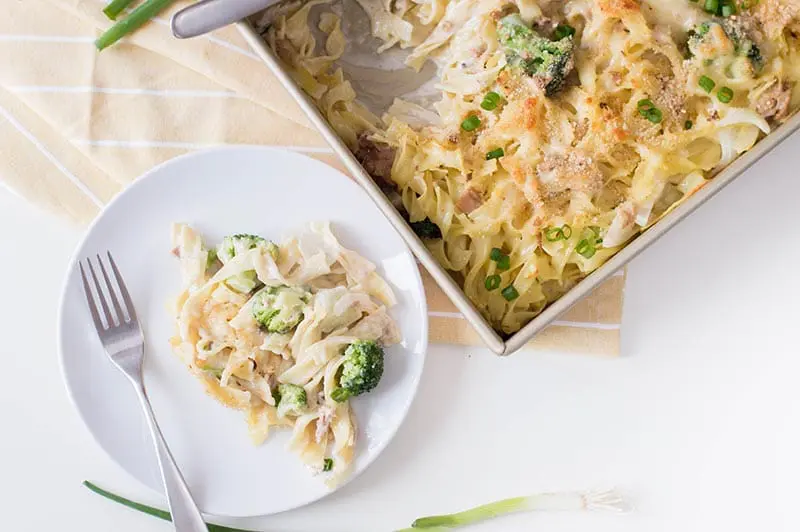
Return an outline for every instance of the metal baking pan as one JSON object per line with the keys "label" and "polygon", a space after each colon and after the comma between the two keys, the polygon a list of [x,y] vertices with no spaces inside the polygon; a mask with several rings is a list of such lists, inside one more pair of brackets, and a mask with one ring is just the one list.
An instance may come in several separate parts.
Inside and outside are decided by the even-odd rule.
{"label": "metal baking pan", "polygon": [[363,187],[437,283],[474,328],[489,349],[499,355],[509,355],[520,349],[536,335],[640,253],[660,238],[666,232],[721,190],[800,127],[800,112],[723,170],[703,188],[652,226],[629,242],[626,246],[559,299],[551,304],[521,329],[504,340],[481,315],[459,286],[431,254],[318,110],[314,103],[291,78],[263,39],[247,20],[236,23],[247,42],[287,89],[359,183]]}

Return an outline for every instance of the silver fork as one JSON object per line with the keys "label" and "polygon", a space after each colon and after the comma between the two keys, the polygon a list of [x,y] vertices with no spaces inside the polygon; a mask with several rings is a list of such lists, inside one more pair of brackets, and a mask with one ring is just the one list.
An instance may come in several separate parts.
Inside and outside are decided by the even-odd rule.
{"label": "silver fork", "polygon": [[207,527],[171,454],[155,419],[144,385],[142,375],[142,365],[144,357],[144,339],[131,298],[111,253],[106,252],[114,280],[110,279],[102,258],[98,253],[96,258],[106,290],[101,289],[101,284],[90,258],[86,262],[93,283],[94,294],[82,262],[79,266],[88,306],[101,342],[106,353],[117,368],[124,373],[134,387],[142,406],[153,440],[175,530],[179,532],[208,532]]}

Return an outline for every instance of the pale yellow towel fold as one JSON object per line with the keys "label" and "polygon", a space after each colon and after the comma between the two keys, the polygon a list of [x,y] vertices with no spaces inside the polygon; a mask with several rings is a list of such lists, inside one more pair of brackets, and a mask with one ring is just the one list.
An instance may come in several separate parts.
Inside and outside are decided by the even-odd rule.
{"label": "pale yellow towel fold", "polygon": [[[288,95],[233,27],[190,41],[176,41],[169,33],[167,13],[115,47],[98,54],[92,45],[95,38],[109,23],[102,14],[103,0],[27,0],[23,2],[6,2],[0,20],[0,180],[18,193],[46,209],[81,224],[87,224],[111,198],[129,182],[158,163],[191,151],[226,144],[246,144],[280,146],[308,154],[345,171],[343,166]],[[531,346],[553,350],[613,355],[618,353],[624,279],[622,275],[612,278],[532,342]],[[429,278],[425,276],[431,316],[431,341],[460,344],[480,344],[476,334]],[[175,9],[187,3],[176,2]]]}

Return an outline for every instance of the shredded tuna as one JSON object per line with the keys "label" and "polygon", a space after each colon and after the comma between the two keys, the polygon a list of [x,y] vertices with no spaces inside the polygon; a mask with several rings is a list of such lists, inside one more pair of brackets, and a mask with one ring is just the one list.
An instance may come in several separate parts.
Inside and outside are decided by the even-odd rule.
{"label": "shredded tuna", "polygon": [[473,188],[470,187],[460,196],[455,205],[463,212],[467,214],[470,213],[482,205],[483,200],[479,192]]}
{"label": "shredded tuna", "polygon": [[315,440],[317,443],[321,443],[324,439],[327,433],[333,418],[333,410],[324,404],[319,410],[320,414],[316,421]]}
{"label": "shredded tuna", "polygon": [[756,110],[763,118],[771,118],[777,121],[782,121],[788,116],[791,97],[791,88],[785,83],[777,83],[762,95],[756,103]]}

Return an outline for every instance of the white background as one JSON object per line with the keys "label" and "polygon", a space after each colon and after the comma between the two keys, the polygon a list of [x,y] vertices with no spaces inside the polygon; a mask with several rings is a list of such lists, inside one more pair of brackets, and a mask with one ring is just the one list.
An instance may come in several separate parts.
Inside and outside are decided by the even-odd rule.
{"label": "white background", "polygon": [[[631,515],[526,514],[475,526],[474,531],[762,531],[779,532],[800,529],[800,309],[800,138],[797,134],[630,265],[623,328],[623,357],[615,359],[524,352],[502,360],[479,348],[432,346],[417,400],[394,442],[364,475],[333,496],[309,507],[276,516],[235,523],[244,528],[285,532],[381,532],[409,526],[415,516],[450,512],[494,499],[540,491],[619,486],[637,507]],[[4,377],[0,392],[0,508],[4,509],[2,530],[17,531],[154,532],[171,530],[168,525],[104,501],[79,485],[84,478],[151,504],[159,499],[129,478],[98,449],[69,404],[57,365],[55,328],[58,299],[65,269],[81,231],[34,209],[6,191],[0,189],[0,354]]]}

